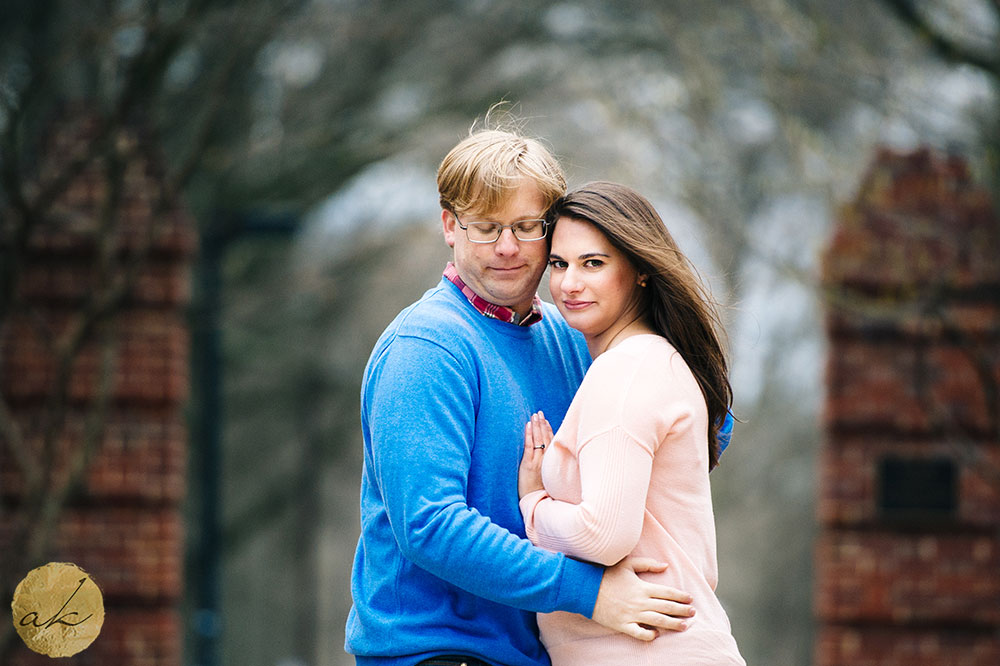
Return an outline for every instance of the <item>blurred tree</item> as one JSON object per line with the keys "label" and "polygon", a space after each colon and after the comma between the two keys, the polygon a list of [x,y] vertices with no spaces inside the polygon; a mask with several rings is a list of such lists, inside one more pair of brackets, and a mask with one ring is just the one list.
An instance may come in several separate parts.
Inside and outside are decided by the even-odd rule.
{"label": "blurred tree", "polygon": [[[417,123],[447,108],[468,117],[506,91],[465,85],[476,78],[477,63],[504,45],[512,33],[527,33],[535,25],[530,14],[513,5],[426,2],[163,0],[81,3],[56,0],[13,0],[0,7],[0,121],[3,227],[0,255],[0,329],[32,307],[19,298],[32,240],[62,224],[51,210],[77,174],[94,167],[105,171],[110,182],[97,231],[106,284],[78,309],[76,322],[65,336],[51,340],[50,352],[62,369],[48,414],[53,434],[69,417],[64,397],[74,359],[105,322],[112,322],[134,278],[143,271],[144,253],[130,254],[127,266],[113,244],[122,222],[116,193],[124,164],[136,156],[167,154],[169,167],[159,193],[159,212],[183,196],[198,216],[203,234],[239,234],[239,229],[213,229],[217,221],[235,218],[214,213],[219,209],[306,208],[368,163],[395,152]],[[29,561],[43,560],[55,518],[80,481],[101,426],[98,400],[90,415],[95,419],[72,476],[60,487],[45,483],[45,468],[18,457],[35,495],[44,496],[46,521],[21,515]],[[52,176],[39,174],[52,121],[79,113],[96,120],[87,144]],[[253,503],[270,509],[235,515],[227,530],[229,552],[240,552],[242,534],[265,530],[289,504],[263,492]],[[315,498],[317,466],[295,455],[294,470],[281,485],[281,496]],[[6,446],[19,455],[23,438],[17,420],[5,403],[0,405],[0,431]],[[300,422],[327,411],[317,392],[313,399],[297,403]],[[26,563],[5,557],[2,587],[8,589]],[[413,86],[413,67],[421,66],[443,94]],[[313,387],[308,359],[292,367],[297,386]],[[318,439],[303,425],[302,440],[313,443],[297,453],[316,455]],[[300,557],[308,564],[310,530],[304,530]],[[300,603],[303,616],[314,617],[315,603]],[[424,46],[428,36],[436,43],[429,59]],[[134,141],[122,140],[136,127],[142,128]]]}
{"label": "blurred tree", "polygon": [[[920,0],[881,0],[894,15],[931,53],[948,67],[976,71],[988,80],[996,95],[1000,98],[1000,0],[953,0],[942,3],[933,3]],[[992,191],[994,206],[1000,205],[1000,104],[993,103],[977,109],[972,119],[983,127],[981,149],[985,166],[981,174]],[[987,341],[964,334],[959,336],[960,348],[977,370],[988,405],[1000,405],[1000,387]],[[940,287],[926,290],[896,305],[892,316],[903,317],[907,308],[918,309],[949,330],[956,328],[953,318],[942,305]],[[964,457],[974,459],[973,433],[967,429],[951,425],[944,428],[959,446],[965,449]],[[975,468],[977,476],[996,488],[1000,488],[1000,466],[976,459]],[[994,439],[1000,439],[1000,413],[994,413],[992,432]]]}
{"label": "blurred tree", "polygon": [[[974,69],[987,77],[996,92],[1000,95],[1000,2],[996,0],[951,0],[947,2],[928,2],[924,0],[882,0],[883,4],[937,56],[949,65]],[[987,104],[981,109],[979,121],[984,124],[987,141],[984,158],[988,168],[986,176],[995,195],[995,200],[1000,201],[1000,106]]]}
{"label": "blurred tree", "polygon": [[933,3],[921,0],[882,0],[901,21],[911,29],[932,48],[937,55],[952,63],[969,65],[981,70],[994,79],[1000,79],[1000,58],[995,34],[1000,21],[1000,4],[995,0],[976,0],[972,2],[953,0],[942,3]]}
{"label": "blurred tree", "polygon": [[[561,155],[573,182],[600,177],[627,181],[650,195],[681,234],[731,310],[740,413],[753,415],[719,473],[721,555],[740,552],[721,567],[735,599],[734,627],[752,662],[801,664],[809,653],[809,601],[812,507],[811,484],[819,371],[806,373],[821,347],[812,277],[814,256],[836,202],[852,188],[873,144],[895,126],[926,141],[936,136],[926,113],[938,100],[920,45],[876,3],[803,0],[692,3],[645,0],[522,3],[509,0],[240,0],[120,0],[109,2],[7,0],[0,9],[0,158],[5,216],[0,254],[0,328],[13,307],[26,242],[66,177],[39,191],[30,184],[47,122],[64,100],[84,100],[102,120],[92,150],[69,170],[105,155],[118,128],[137,119],[153,130],[142,150],[164,149],[169,161],[164,192],[184,195],[208,235],[224,210],[305,210],[379,161],[400,155],[429,171],[474,119],[500,98],[518,100],[532,132],[546,137]],[[284,657],[331,663],[338,658],[347,594],[343,573],[353,544],[357,475],[357,381],[371,343],[388,319],[433,281],[446,254],[432,226],[369,235],[391,219],[379,210],[323,248],[330,258],[319,270],[304,274],[300,249],[281,241],[246,240],[232,245],[224,265],[224,359],[226,364],[225,507],[227,658],[242,662],[275,662]],[[996,43],[996,21],[974,44],[988,55]],[[977,148],[981,135],[967,133],[965,147]],[[265,572],[270,585],[246,586]]]}
{"label": "blurred tree", "polygon": [[[817,448],[822,346],[814,261],[838,202],[849,195],[875,144],[890,132],[946,146],[956,133],[925,117],[940,73],[930,68],[918,43],[876,3],[844,5],[831,0],[725,3],[579,0],[536,4],[529,10],[505,1],[440,6],[399,33],[406,42],[384,68],[362,131],[385,151],[371,151],[372,160],[399,152],[430,169],[473,118],[502,96],[518,100],[532,132],[545,137],[561,155],[573,183],[594,178],[622,179],[649,193],[700,260],[722,302],[732,305],[739,412],[750,417],[717,480],[724,594],[731,595],[735,629],[752,662],[801,664],[811,652],[810,606],[814,455]],[[295,252],[241,248],[230,266],[231,282],[253,284],[230,294],[231,406],[259,404],[262,394],[274,400],[265,412],[244,415],[227,438],[249,461],[230,489],[232,565],[246,576],[268,557],[288,557],[292,546],[278,537],[301,528],[290,516],[303,504],[301,486],[293,485],[299,461],[322,457],[323,536],[320,580],[319,624],[331,634],[318,636],[317,659],[325,663],[339,655],[350,550],[335,534],[354,529],[358,455],[356,380],[375,335],[400,306],[431,284],[437,266],[397,269],[390,258],[406,249],[442,260],[439,253],[401,233],[394,243],[366,232],[395,222],[376,211],[328,242],[329,259],[307,284],[295,279]],[[291,388],[306,375],[323,396],[309,420],[321,445],[304,458],[287,451],[280,460],[262,458],[275,441],[303,443],[282,416],[286,399],[302,407],[304,396]],[[312,85],[284,90],[290,128],[327,85],[323,71]],[[274,301],[286,303],[280,314],[307,352],[281,348],[263,324]],[[243,589],[231,605],[246,624],[287,636],[253,606],[260,596]],[[266,493],[246,494],[247,479],[269,479]],[[382,271],[408,277],[384,289]],[[346,277],[360,268],[371,280],[347,284]],[[252,655],[256,649],[246,642],[231,648]],[[947,116],[966,111],[948,99]],[[980,138],[972,132],[964,145],[975,150]],[[264,514],[276,534],[262,532]],[[392,186],[366,194],[378,200]],[[325,25],[320,11],[308,25]]]}
{"label": "blurred tree", "polygon": [[[0,336],[6,336],[13,321],[35,322],[41,347],[56,368],[42,408],[25,414],[0,399],[0,431],[8,459],[16,463],[23,488],[9,515],[0,587],[7,595],[24,571],[47,560],[57,518],[79,488],[104,430],[104,419],[111,388],[115,317],[131,292],[160,231],[167,230],[174,205],[196,163],[194,158],[157,183],[157,191],[147,192],[155,220],[136,244],[133,230],[124,228],[123,196],[136,172],[129,164],[162,164],[160,147],[147,123],[157,101],[167,66],[184,37],[187,24],[207,9],[204,3],[166,6],[105,3],[96,8],[68,2],[12,2],[0,8],[0,210],[4,210],[0,241]],[[23,287],[34,247],[59,233],[75,239],[93,262],[93,282],[85,297],[74,301],[66,321],[54,326],[45,303],[25,298]],[[74,404],[69,395],[83,349],[97,345],[101,360],[97,394],[86,403]],[[97,193],[92,210],[65,210],[80,198],[66,195],[83,174],[96,174],[88,181]],[[7,625],[0,632],[0,658],[10,646],[13,633]],[[67,439],[66,432],[78,429],[84,433],[79,439]],[[59,143],[53,139],[70,133],[72,141]],[[81,132],[66,131],[70,127],[85,127]],[[56,464],[65,454],[68,464]],[[73,441],[71,452],[61,450]]]}

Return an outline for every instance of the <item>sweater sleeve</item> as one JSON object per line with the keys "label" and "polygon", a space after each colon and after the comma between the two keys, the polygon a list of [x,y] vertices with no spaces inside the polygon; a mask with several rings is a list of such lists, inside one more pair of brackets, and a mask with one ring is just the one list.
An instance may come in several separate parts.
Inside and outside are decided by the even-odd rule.
{"label": "sweater sleeve", "polygon": [[591,616],[603,570],[539,548],[493,522],[466,502],[478,398],[474,369],[436,343],[419,338],[399,337],[377,362],[377,368],[363,390],[363,422],[370,431],[371,473],[379,490],[394,537],[403,556],[426,571],[477,596],[522,609],[541,612],[563,610]]}
{"label": "sweater sleeve", "polygon": [[641,535],[652,464],[652,451],[634,440],[622,427],[617,426],[589,440],[579,452],[579,466],[581,486],[581,502],[577,504],[557,500],[540,491],[526,495],[520,503],[528,537],[535,543],[545,548],[606,565],[614,564],[629,554],[635,547]]}

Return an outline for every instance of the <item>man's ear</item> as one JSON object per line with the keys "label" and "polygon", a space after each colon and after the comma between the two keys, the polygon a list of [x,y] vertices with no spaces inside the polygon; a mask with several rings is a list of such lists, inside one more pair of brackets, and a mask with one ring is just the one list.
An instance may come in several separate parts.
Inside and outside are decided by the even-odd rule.
{"label": "man's ear", "polygon": [[455,235],[457,227],[457,219],[449,210],[442,209],[441,215],[444,237],[448,246],[454,248],[455,242]]}

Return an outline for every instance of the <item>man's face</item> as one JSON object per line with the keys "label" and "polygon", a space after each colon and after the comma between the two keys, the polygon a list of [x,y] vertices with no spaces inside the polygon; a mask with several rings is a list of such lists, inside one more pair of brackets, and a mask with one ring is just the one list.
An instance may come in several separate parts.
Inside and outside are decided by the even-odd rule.
{"label": "man's face", "polygon": [[[496,243],[470,243],[465,231],[458,225],[455,215],[448,211],[441,211],[445,240],[454,250],[454,263],[461,279],[480,296],[495,304],[510,307],[523,316],[528,312],[547,263],[548,251],[545,240],[519,241],[510,229],[504,229]],[[506,224],[543,217],[545,212],[543,197],[533,183],[523,183],[500,210],[488,212],[469,211],[460,215],[462,226],[472,222],[491,222]]]}

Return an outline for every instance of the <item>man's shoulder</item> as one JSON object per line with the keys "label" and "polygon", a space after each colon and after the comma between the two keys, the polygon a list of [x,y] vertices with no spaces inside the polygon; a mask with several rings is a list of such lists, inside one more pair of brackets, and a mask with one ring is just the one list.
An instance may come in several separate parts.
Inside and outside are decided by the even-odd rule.
{"label": "man's shoulder", "polygon": [[420,299],[403,309],[384,330],[374,347],[371,360],[381,358],[390,348],[417,349],[427,350],[427,343],[445,349],[454,354],[454,348],[465,340],[474,338],[470,330],[470,317],[450,286],[443,282],[428,290]]}
{"label": "man's shoulder", "polygon": [[417,301],[402,310],[387,328],[385,332],[400,336],[426,337],[433,340],[449,336],[449,332],[456,327],[467,327],[470,319],[467,312],[468,308],[456,297],[449,285],[443,282],[428,291]]}

